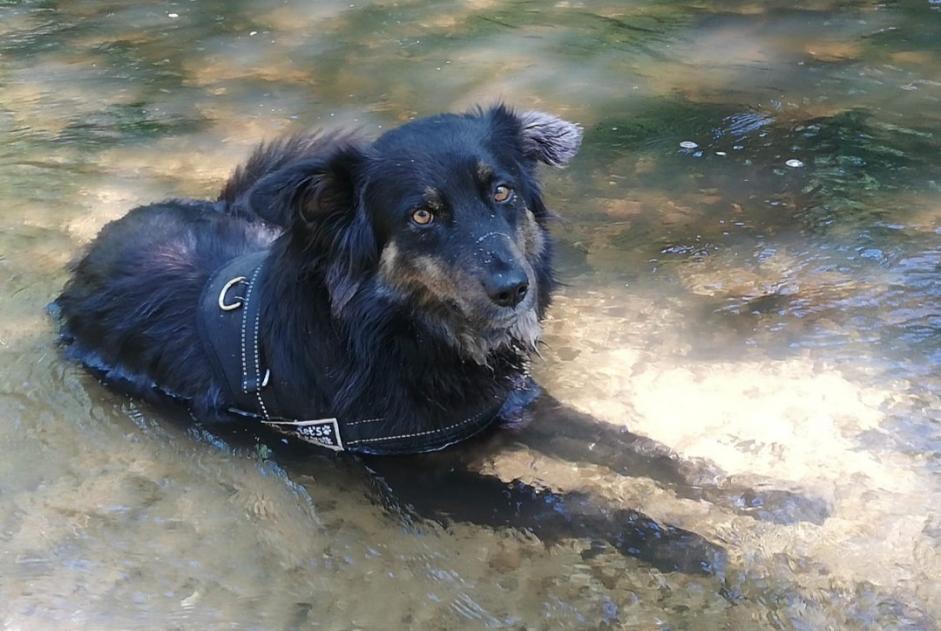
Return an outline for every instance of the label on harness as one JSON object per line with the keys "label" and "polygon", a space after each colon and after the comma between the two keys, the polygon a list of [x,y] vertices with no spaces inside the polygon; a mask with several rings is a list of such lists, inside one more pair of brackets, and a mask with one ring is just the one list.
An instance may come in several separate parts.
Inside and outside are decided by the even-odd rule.
{"label": "label on harness", "polygon": [[340,433],[337,418],[324,419],[301,421],[286,421],[267,420],[261,421],[266,425],[310,443],[337,451],[345,451]]}

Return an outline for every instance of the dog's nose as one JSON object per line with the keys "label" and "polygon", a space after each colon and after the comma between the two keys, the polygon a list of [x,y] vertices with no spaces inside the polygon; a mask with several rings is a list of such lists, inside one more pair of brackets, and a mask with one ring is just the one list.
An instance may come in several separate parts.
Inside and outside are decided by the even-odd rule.
{"label": "dog's nose", "polygon": [[527,276],[521,269],[493,275],[484,282],[485,290],[492,301],[502,307],[516,307],[525,297],[529,288]]}

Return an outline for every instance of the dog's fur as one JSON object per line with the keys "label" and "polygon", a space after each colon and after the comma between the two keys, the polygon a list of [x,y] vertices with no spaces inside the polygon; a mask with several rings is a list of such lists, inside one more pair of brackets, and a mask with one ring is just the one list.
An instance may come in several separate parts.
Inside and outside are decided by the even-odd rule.
{"label": "dog's fur", "polygon": [[[553,289],[549,216],[536,179],[536,163],[564,166],[576,153],[582,136],[579,126],[540,112],[517,113],[500,106],[463,115],[446,114],[410,122],[371,143],[346,133],[297,136],[262,146],[230,179],[216,202],[177,200],[137,208],[102,229],[56,302],[61,312],[62,334],[72,356],[144,396],[155,391],[187,402],[198,417],[219,418],[225,407],[224,390],[199,342],[196,318],[197,301],[210,274],[235,256],[267,248],[267,278],[262,290],[262,340],[276,386],[291,399],[309,401],[310,413],[347,419],[382,417],[402,432],[454,422],[454,411],[473,408],[475,400],[503,400],[519,384],[540,336],[540,325]],[[495,304],[493,287],[516,273],[526,294],[517,306]],[[419,207],[435,214],[431,225],[418,225],[409,217]],[[514,192],[503,204],[494,199],[494,189],[502,183]]]}
{"label": "dog's fur", "polygon": [[[539,112],[518,114],[500,106],[463,115],[442,115],[412,122],[369,142],[345,133],[295,136],[263,146],[231,178],[216,201],[175,200],[138,208],[106,226],[77,266],[57,303],[67,352],[110,381],[141,396],[181,401],[201,419],[225,419],[224,389],[203,350],[197,330],[197,303],[210,273],[240,254],[266,250],[268,277],[263,285],[262,340],[274,381],[295,400],[307,400],[312,411],[345,419],[383,417],[396,431],[452,423],[455,411],[487,398],[529,400],[515,391],[523,379],[552,290],[550,216],[536,183],[536,163],[563,166],[576,154],[582,136],[578,126]],[[591,462],[625,475],[647,474],[682,497],[723,503],[735,512],[773,521],[824,520],[826,504],[785,491],[755,491],[724,479],[721,472],[683,461],[663,446],[579,414],[544,396],[532,410],[539,420],[523,432],[500,431],[470,442],[471,448],[418,457],[372,459],[370,465],[389,490],[424,516],[524,528],[548,542],[569,536],[604,542],[667,571],[722,572],[725,551],[691,532],[658,523],[634,511],[576,493],[562,494],[473,473],[470,451],[484,459],[518,440],[553,457]],[[493,290],[513,276],[529,289],[518,305],[498,305]],[[435,222],[422,228],[409,220],[414,208],[435,212]],[[497,184],[510,185],[516,196],[501,204],[492,195]]]}

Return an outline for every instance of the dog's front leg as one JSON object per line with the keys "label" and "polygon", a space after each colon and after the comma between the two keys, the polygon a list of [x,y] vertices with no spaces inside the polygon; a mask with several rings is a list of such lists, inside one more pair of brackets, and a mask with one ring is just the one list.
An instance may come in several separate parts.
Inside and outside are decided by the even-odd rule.
{"label": "dog's front leg", "polygon": [[605,541],[625,555],[637,558],[663,571],[678,571],[690,573],[720,573],[726,564],[726,554],[723,549],[692,532],[662,524],[634,510],[613,507],[596,498],[580,493],[559,493],[515,481],[507,483],[495,477],[470,471],[459,460],[438,454],[430,457],[388,458],[369,459],[367,463],[386,498],[422,517],[443,523],[453,520],[491,527],[508,527],[530,532],[547,544],[570,538],[584,539],[594,545]]}
{"label": "dog's front leg", "polygon": [[732,510],[739,514],[777,523],[809,522],[821,524],[830,513],[825,500],[782,488],[781,484],[766,480],[749,480],[749,485],[743,484],[727,475],[714,464],[700,460],[684,459],[662,444],[573,409],[544,394],[527,412],[527,423],[514,433],[516,439],[531,449],[573,462],[584,462],[606,467],[624,476],[650,478],[684,498],[709,501]]}

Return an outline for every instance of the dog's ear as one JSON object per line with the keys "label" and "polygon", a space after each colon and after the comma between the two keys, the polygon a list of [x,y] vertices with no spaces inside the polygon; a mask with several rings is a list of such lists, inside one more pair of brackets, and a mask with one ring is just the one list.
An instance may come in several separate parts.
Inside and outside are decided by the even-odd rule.
{"label": "dog's ear", "polygon": [[497,142],[515,141],[526,158],[560,168],[567,165],[579,150],[583,135],[581,126],[547,113],[536,111],[517,113],[502,104],[493,107],[488,111],[491,129]]}
{"label": "dog's ear", "polygon": [[251,218],[257,217],[284,228],[301,227],[314,228],[326,218],[336,213],[342,214],[352,208],[354,202],[355,178],[364,159],[364,151],[357,145],[345,143],[319,151],[313,155],[297,157],[262,176],[244,193],[235,200],[236,209]]}
{"label": "dog's ear", "polygon": [[581,126],[544,112],[530,111],[517,115],[520,125],[523,150],[527,157],[540,161],[551,166],[560,167],[567,165],[579,150],[583,134]]}
{"label": "dog's ear", "polygon": [[303,249],[312,261],[323,266],[334,312],[339,314],[354,295],[367,271],[378,260],[378,251],[371,223],[361,202],[361,182],[369,158],[364,147],[354,144],[347,144],[316,158],[295,163],[286,169],[278,202],[282,214],[289,214],[291,218],[287,225],[292,237]]}
{"label": "dog's ear", "polygon": [[357,193],[359,176],[366,159],[365,152],[357,145],[345,145],[317,157],[296,163],[288,168],[291,172],[282,191],[282,202],[289,210],[295,228],[312,231],[314,237],[326,237],[331,240],[335,233],[331,230],[341,224],[354,220],[357,208]]}

